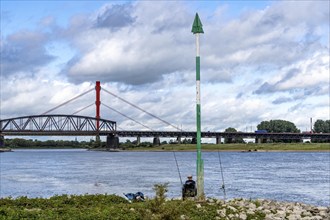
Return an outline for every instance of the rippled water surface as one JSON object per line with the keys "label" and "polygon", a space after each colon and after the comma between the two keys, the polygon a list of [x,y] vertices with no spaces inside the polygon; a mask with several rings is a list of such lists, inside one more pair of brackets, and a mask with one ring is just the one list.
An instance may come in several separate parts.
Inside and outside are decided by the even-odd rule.
{"label": "rippled water surface", "polygon": [[[181,184],[173,152],[103,152],[65,149],[67,150],[16,150],[12,152],[0,154],[0,198],[9,196],[48,197],[58,194],[93,194],[102,193],[122,195],[124,193],[140,191],[150,197],[154,196],[153,185],[157,183],[169,183],[168,197],[179,197],[181,192]],[[253,152],[249,153],[233,152],[220,152],[227,198],[264,198],[282,201],[292,201],[325,206],[330,206],[330,152],[319,153],[301,152]],[[205,179],[205,194],[209,197],[223,198],[223,192],[220,188],[222,184],[218,152],[203,152]],[[183,182],[188,174],[196,174],[196,152],[175,152]]]}

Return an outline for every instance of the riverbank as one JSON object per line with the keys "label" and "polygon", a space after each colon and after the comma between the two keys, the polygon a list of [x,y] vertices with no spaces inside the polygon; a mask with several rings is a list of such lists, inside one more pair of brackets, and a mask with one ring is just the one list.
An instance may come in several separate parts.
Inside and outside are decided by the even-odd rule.
{"label": "riverbank", "polygon": [[[325,152],[330,151],[330,143],[270,143],[258,144],[251,143],[247,144],[202,144],[202,151],[225,151],[248,152],[266,152],[270,151],[271,152],[295,151],[297,152],[302,151],[319,152],[317,151]],[[163,145],[150,147],[128,147],[124,150],[131,151],[196,151],[196,144],[167,144]]]}
{"label": "riverbank", "polygon": [[[307,152],[330,152],[330,143],[267,143],[257,144],[253,143],[243,144],[245,143],[239,144],[234,143],[232,144],[202,144],[202,151],[223,151],[246,152],[282,152],[288,151],[300,152],[298,151]],[[122,152],[120,151],[154,151],[158,152],[175,151],[183,151],[191,152],[196,151],[196,144],[164,144],[156,146],[148,145],[150,146],[143,146],[129,145],[121,144],[120,147],[114,149],[100,148],[76,147],[67,147],[63,146],[59,147],[44,147],[46,146],[38,147],[16,147],[0,148],[0,152],[5,152],[14,151],[17,149],[81,149],[85,149],[93,151]]]}
{"label": "riverbank", "polygon": [[225,202],[222,200],[210,198],[203,202],[185,201],[174,199],[165,199],[165,197],[157,196],[152,199],[148,199],[144,202],[130,203],[122,197],[114,195],[83,195],[79,196],[73,195],[52,196],[50,199],[21,197],[16,199],[8,198],[4,198],[0,199],[0,219],[110,219],[131,220],[135,219],[158,220],[164,219],[173,220],[193,220],[232,219],[239,219],[244,220],[253,219],[257,220],[266,219],[286,219],[290,220],[297,219],[309,220],[316,219],[329,219],[330,215],[330,207],[320,207],[299,203],[281,202],[261,199],[255,200],[239,199],[235,199]]}

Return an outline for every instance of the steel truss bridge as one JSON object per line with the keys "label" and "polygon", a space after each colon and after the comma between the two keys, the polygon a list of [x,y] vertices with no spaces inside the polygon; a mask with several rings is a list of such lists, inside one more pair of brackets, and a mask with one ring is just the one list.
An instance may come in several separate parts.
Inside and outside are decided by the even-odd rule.
{"label": "steel truss bridge", "polygon": [[104,119],[84,116],[74,115],[67,115],[55,114],[53,115],[40,115],[26,116],[0,120],[0,134],[4,136],[83,136],[94,136],[100,134],[111,134],[115,133],[116,129],[116,122]]}
{"label": "steel truss bridge", "polygon": [[[19,117],[0,120],[0,134],[3,136],[93,136],[98,135],[102,136],[133,137],[175,137],[180,138],[182,137],[195,138],[197,133],[193,131],[125,131],[116,129],[116,122],[105,119],[75,115],[67,115],[55,114],[53,115],[38,115]],[[306,139],[308,138],[322,140],[330,140],[330,133],[323,134],[317,133],[262,133],[240,132],[202,132],[201,134],[203,138],[247,138],[270,139]],[[97,130],[97,124],[99,124],[99,128]]]}

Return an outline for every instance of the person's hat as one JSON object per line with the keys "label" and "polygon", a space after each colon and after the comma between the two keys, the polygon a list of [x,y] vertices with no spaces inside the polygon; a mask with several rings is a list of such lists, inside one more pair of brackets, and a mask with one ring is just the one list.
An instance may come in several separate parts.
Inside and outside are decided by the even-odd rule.
{"label": "person's hat", "polygon": [[192,178],[192,175],[188,175],[187,178]]}

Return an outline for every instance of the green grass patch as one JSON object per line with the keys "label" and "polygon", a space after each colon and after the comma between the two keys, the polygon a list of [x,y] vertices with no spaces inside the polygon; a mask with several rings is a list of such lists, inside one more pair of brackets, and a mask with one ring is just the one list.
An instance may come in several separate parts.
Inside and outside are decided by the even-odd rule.
{"label": "green grass patch", "polygon": [[72,196],[65,195],[61,196],[55,196],[48,199],[39,198],[35,199],[33,198],[21,197],[16,199],[6,198],[0,199],[0,220],[15,219],[88,219],[105,219],[132,220],[136,219],[155,220],[164,220],[162,219],[173,220],[180,219],[181,216],[185,216],[189,219],[213,219],[217,216],[216,207],[208,204],[202,204],[200,208],[196,208],[196,203],[192,201],[171,200],[167,201],[157,198],[145,200],[147,202],[128,203],[127,200],[115,195],[90,195]]}
{"label": "green grass patch", "polygon": [[266,215],[260,210],[248,211],[251,204],[257,204],[258,201],[238,199],[231,200],[226,202],[210,198],[203,202],[197,202],[189,200],[166,200],[167,184],[156,184],[154,187],[155,197],[151,199],[146,198],[145,202],[136,202],[130,203],[125,199],[116,195],[64,195],[54,196],[50,198],[36,198],[20,197],[15,199],[11,198],[0,198],[0,220],[23,219],[67,219],[78,220],[96,219],[101,220],[105,219],[122,220],[174,220],[181,219],[198,220],[221,219],[239,219],[240,215],[246,216],[246,219],[253,219],[258,220],[264,219]]}

